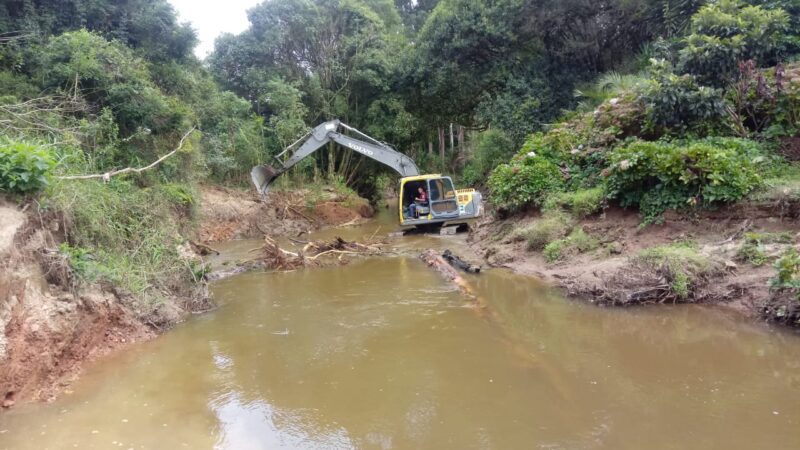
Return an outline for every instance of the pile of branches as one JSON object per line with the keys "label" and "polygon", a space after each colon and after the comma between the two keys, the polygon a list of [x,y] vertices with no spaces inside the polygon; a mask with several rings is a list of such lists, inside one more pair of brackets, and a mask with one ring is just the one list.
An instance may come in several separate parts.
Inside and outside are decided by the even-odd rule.
{"label": "pile of branches", "polygon": [[366,243],[350,242],[338,237],[329,242],[321,241],[304,242],[298,241],[306,245],[300,250],[295,252],[281,248],[271,236],[265,236],[263,245],[250,251],[258,254],[254,260],[259,262],[265,268],[277,270],[292,270],[304,267],[311,267],[323,265],[333,262],[343,262],[344,256],[367,256],[383,254],[382,243]]}

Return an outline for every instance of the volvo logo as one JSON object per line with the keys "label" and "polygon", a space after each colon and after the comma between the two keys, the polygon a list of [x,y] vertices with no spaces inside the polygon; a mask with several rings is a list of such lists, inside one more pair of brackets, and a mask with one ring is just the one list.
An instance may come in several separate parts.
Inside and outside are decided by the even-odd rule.
{"label": "volvo logo", "polygon": [[347,145],[351,149],[366,155],[371,156],[375,153],[374,152],[366,148],[359,146],[359,145],[348,142]]}

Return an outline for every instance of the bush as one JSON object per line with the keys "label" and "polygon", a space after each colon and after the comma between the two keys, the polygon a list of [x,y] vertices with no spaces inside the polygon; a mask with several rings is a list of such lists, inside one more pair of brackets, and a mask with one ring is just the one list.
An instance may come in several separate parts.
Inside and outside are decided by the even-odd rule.
{"label": "bush", "polygon": [[774,63],[775,59],[780,57],[790,38],[789,27],[790,19],[788,14],[780,8],[768,9],[761,6],[752,6],[738,0],[722,0],[705,5],[693,16],[691,34],[682,39],[683,48],[679,52],[680,67],[685,72],[698,75],[704,83],[724,86],[733,74],[739,61],[753,59],[759,64]]}
{"label": "bush", "polygon": [[526,241],[528,250],[542,250],[548,243],[566,236],[572,226],[572,222],[568,216],[562,213],[555,211],[549,212],[536,220],[533,224],[525,228],[517,230],[514,234],[513,239],[520,239]]}
{"label": "bush", "polygon": [[699,85],[692,75],[677,75],[673,73],[668,63],[664,61],[652,61],[652,78],[641,92],[640,101],[644,103],[645,109],[645,124],[644,128],[648,133],[659,136],[665,134],[683,134],[689,132],[705,134],[720,128],[725,114],[725,107],[721,92],[719,90]]}
{"label": "bush", "polygon": [[597,188],[583,189],[571,192],[560,192],[551,194],[544,202],[543,208],[547,210],[560,209],[564,209],[572,213],[575,217],[580,219],[595,213],[602,209],[605,193],[602,187],[595,187]]}
{"label": "bush", "polygon": [[551,242],[544,247],[543,252],[545,259],[549,262],[554,262],[565,258],[596,249],[599,245],[599,241],[587,233],[581,228],[576,228],[565,238]]}
{"label": "bush", "polygon": [[710,275],[716,270],[715,265],[706,257],[700,254],[694,245],[685,243],[674,244],[654,247],[642,251],[633,258],[633,263],[646,270],[654,271],[668,282],[671,292],[680,299],[687,299],[700,278]]}
{"label": "bush", "polygon": [[739,135],[747,135],[752,132],[760,133],[765,137],[771,138],[800,135],[800,64],[796,63],[781,65],[765,70],[758,69],[753,61],[740,61],[737,79],[726,92],[726,101],[730,105],[728,109],[735,129]]}
{"label": "bush", "polygon": [[770,280],[770,287],[777,289],[787,289],[797,291],[799,301],[800,299],[800,256],[796,249],[792,248],[788,250],[775,262],[774,267],[776,271],[776,277]]}
{"label": "bush", "polygon": [[56,164],[50,151],[43,147],[29,143],[11,140],[3,136],[0,140],[0,191],[23,193],[38,191],[47,185],[50,174]]}
{"label": "bush", "polygon": [[529,206],[540,206],[549,193],[563,188],[563,179],[558,166],[539,156],[528,157],[523,155],[515,157],[510,164],[502,164],[496,168],[489,177],[488,184],[492,199],[499,208],[511,211],[519,210]]}
{"label": "bush", "polygon": [[606,170],[608,199],[618,199],[623,207],[638,205],[645,222],[650,223],[658,219],[665,210],[699,206],[708,206],[714,203],[737,201],[763,183],[759,173],[765,160],[762,147],[754,141],[731,138],[709,138],[695,141],[655,142],[635,141],[611,151],[609,157],[611,164]]}

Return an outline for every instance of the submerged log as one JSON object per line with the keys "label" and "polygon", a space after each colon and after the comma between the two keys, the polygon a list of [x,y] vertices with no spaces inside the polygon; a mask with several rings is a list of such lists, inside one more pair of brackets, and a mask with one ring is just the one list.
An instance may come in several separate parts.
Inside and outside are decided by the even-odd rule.
{"label": "submerged log", "polygon": [[463,260],[449,250],[445,250],[442,256],[452,266],[462,270],[469,273],[479,273],[482,267],[473,265]]}

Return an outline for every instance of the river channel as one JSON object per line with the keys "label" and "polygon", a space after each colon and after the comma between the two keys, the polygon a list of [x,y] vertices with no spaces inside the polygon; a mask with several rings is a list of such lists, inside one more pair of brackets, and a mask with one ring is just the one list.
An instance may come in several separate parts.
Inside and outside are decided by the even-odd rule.
{"label": "river channel", "polygon": [[[420,248],[466,248],[465,237],[418,235],[391,239],[399,255],[359,260],[342,267],[275,273],[248,273],[220,281],[210,287],[219,309],[192,319],[153,341],[139,344],[89,365],[81,379],[54,403],[24,405],[0,414],[0,449],[178,449],[347,448],[408,449],[800,449],[800,337],[718,309],[688,306],[619,309],[601,308],[566,298],[534,279],[495,269],[466,279],[490,311],[476,311],[459,291],[410,254]],[[394,231],[391,218],[385,213],[365,226],[323,231],[315,237],[342,236],[349,239]],[[224,245],[222,259],[240,258],[258,242],[236,241]]]}

